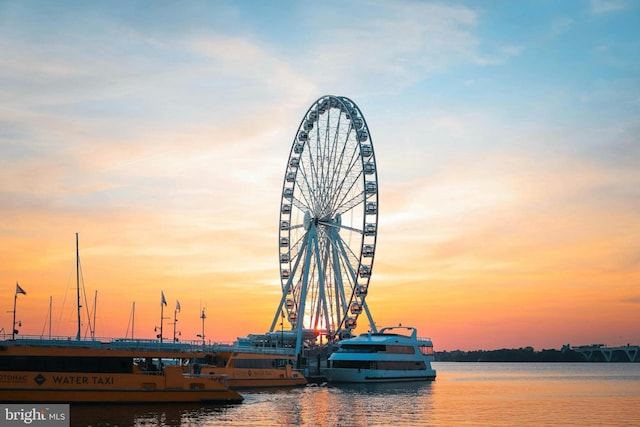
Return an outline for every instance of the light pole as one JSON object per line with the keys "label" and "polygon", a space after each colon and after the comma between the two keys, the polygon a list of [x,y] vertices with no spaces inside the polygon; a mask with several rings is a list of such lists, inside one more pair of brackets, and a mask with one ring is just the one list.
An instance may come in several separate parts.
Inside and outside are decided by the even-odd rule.
{"label": "light pole", "polygon": [[197,335],[197,337],[201,337],[202,339],[202,344],[204,349],[205,345],[205,321],[206,317],[205,310],[203,307],[202,312],[200,317],[202,320],[202,333]]}
{"label": "light pole", "polygon": [[177,342],[176,333],[176,327],[178,319],[177,318],[177,314],[180,310],[181,309],[180,304],[178,300],[176,300],[176,307],[174,311],[173,333],[173,341],[174,343]]}
{"label": "light pole", "polygon": [[284,311],[282,311],[281,314],[281,345],[283,349],[284,347]]}
{"label": "light pole", "polygon": [[16,321],[16,310],[17,300],[18,294],[22,294],[26,295],[26,292],[22,289],[18,283],[17,281],[16,283],[16,289],[14,297],[13,315],[12,334],[12,340],[15,340],[15,335],[19,332],[16,328],[16,322],[20,327],[21,325],[21,321]]}
{"label": "light pole", "polygon": [[167,304],[163,291],[161,291],[161,311],[160,320],[161,320],[159,329],[161,334],[157,335],[157,338],[159,338],[161,344],[163,341],[163,333],[164,313],[164,308]]}

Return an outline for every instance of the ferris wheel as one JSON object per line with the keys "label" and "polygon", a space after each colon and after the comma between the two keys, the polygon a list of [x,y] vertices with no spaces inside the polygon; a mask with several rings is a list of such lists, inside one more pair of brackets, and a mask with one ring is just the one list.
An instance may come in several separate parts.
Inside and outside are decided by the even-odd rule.
{"label": "ferris wheel", "polygon": [[300,122],[287,162],[283,181],[280,206],[278,250],[282,297],[271,327],[271,332],[275,332],[281,315],[287,319],[293,331],[297,332],[296,353],[299,353],[302,338],[310,331],[320,332],[331,339],[348,337],[356,327],[359,314],[366,313],[370,327],[375,333],[375,325],[365,301],[368,291],[374,263],[378,222],[378,190],[377,169],[372,141],[366,122],[358,106],[346,97],[328,95],[320,98],[313,103]]}

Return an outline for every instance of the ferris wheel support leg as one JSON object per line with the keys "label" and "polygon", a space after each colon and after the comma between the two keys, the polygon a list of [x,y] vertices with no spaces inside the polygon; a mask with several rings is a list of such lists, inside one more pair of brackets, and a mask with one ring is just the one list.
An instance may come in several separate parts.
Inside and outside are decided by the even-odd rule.
{"label": "ferris wheel support leg", "polygon": [[292,270],[292,274],[291,274],[283,291],[283,295],[282,295],[280,303],[274,317],[273,321],[271,325],[270,332],[274,332],[277,322],[286,300],[288,294],[292,286],[292,281],[299,265],[300,261],[303,258],[299,256]]}
{"label": "ferris wheel support leg", "polygon": [[[329,328],[329,319],[327,309],[328,311],[326,296],[325,270],[326,266],[322,265],[321,258],[325,258],[317,255],[316,259],[316,263],[319,274],[319,291],[320,295],[319,304],[322,304],[322,311],[325,317],[325,329]],[[314,239],[314,247],[316,254],[320,254],[319,244],[317,239]],[[316,322],[319,319],[315,319]],[[317,311],[320,312],[320,310]]]}
{"label": "ferris wheel support leg", "polygon": [[284,305],[286,300],[286,297],[291,286],[291,279],[289,279],[285,288],[283,291],[283,294],[281,300],[277,309],[272,323],[269,331],[274,332],[278,320],[283,310]]}
{"label": "ferris wheel support leg", "polygon": [[[312,253],[311,248],[313,241],[317,239],[317,236],[315,226],[312,225],[309,230],[307,236],[307,246],[305,256],[303,278],[303,284],[301,292],[301,295],[306,296],[307,290],[308,278],[310,267]],[[298,320],[296,322],[297,335],[296,340],[296,347],[295,352],[298,365],[299,365],[302,341],[306,297],[302,297],[300,300],[300,304],[298,316]]]}
{"label": "ferris wheel support leg", "polygon": [[[345,318],[348,309],[342,277],[339,270],[335,268],[334,273],[334,278],[336,285],[336,311],[344,314],[340,317]],[[337,231],[333,231],[332,234],[335,235],[335,243],[333,240],[332,243],[336,248],[333,252],[333,261],[334,265],[340,265],[340,259],[339,255],[342,255],[343,259],[347,260],[348,258],[342,241],[339,237]],[[353,281],[356,281],[355,274],[349,263],[347,263],[348,269]],[[337,324],[335,329],[341,325]]]}
{"label": "ferris wheel support leg", "polygon": [[377,333],[378,331],[372,316],[365,301],[363,301],[363,307],[367,316],[373,333]]}

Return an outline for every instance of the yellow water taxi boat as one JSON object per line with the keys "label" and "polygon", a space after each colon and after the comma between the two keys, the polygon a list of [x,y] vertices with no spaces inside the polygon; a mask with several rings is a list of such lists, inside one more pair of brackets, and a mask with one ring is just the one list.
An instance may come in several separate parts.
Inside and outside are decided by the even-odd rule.
{"label": "yellow water taxi boat", "polygon": [[213,345],[211,351],[203,358],[195,361],[201,373],[226,376],[230,387],[237,390],[244,389],[291,387],[306,385],[308,381],[300,371],[293,369],[295,358],[292,351],[287,353],[284,349],[254,347],[241,345]]}
{"label": "yellow water taxi boat", "polygon": [[193,373],[185,365],[189,357],[204,357],[204,354],[186,354],[181,346],[133,346],[129,343],[115,341],[107,343],[96,341],[34,340],[33,339],[0,341],[0,402],[45,402],[52,403],[103,402],[121,403],[140,402],[241,402],[244,398],[229,387],[226,376],[209,373]]}

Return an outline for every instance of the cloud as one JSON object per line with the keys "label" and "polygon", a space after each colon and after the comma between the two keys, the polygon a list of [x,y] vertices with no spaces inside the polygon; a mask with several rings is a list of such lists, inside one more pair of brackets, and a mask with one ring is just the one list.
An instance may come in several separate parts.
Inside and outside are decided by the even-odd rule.
{"label": "cloud", "polygon": [[[276,143],[284,157],[298,119],[291,114],[300,109],[299,102],[292,102],[301,93],[313,92],[306,80],[262,45],[245,37],[221,36],[211,31],[195,35],[188,33],[160,42],[150,33],[137,30],[110,14],[87,39],[64,30],[39,44],[15,35],[4,40],[1,73],[14,84],[0,94],[5,106],[0,111],[0,122],[7,123],[0,133],[2,164],[0,192],[4,207],[63,204],[80,206],[84,200],[96,208],[110,208],[125,201],[138,209],[149,210],[168,200],[183,201],[208,182],[208,196],[221,197],[233,187],[241,205],[241,189],[254,188],[255,194],[265,194],[260,190],[282,165],[271,146]],[[93,50],[90,46],[104,44],[106,48]],[[280,123],[292,123],[291,129],[282,128]],[[162,188],[162,193],[174,197],[160,197],[157,188]]]}
{"label": "cloud", "polygon": [[569,18],[564,17],[562,18],[558,18],[553,20],[551,24],[551,28],[548,35],[549,38],[555,38],[569,31],[573,24],[573,20]]}
{"label": "cloud", "polygon": [[[17,35],[16,26],[12,43],[3,45],[3,74],[18,83],[2,96],[20,101],[1,111],[0,119],[15,124],[4,133],[3,151],[23,152],[23,158],[13,157],[13,164],[3,170],[0,197],[16,210],[34,206],[56,207],[59,215],[106,218],[109,214],[131,222],[144,215],[150,220],[137,231],[124,227],[120,232],[140,237],[157,227],[182,235],[209,228],[222,229],[261,228],[277,212],[278,188],[291,136],[307,103],[299,99],[315,100],[324,84],[341,74],[344,87],[364,80],[395,77],[405,85],[437,69],[471,58],[475,42],[469,31],[477,22],[474,13],[465,8],[405,3],[362,9],[353,25],[341,26],[347,15],[335,16],[329,8],[322,11],[336,19],[317,20],[306,50],[292,57],[250,34],[222,33],[210,28],[174,33],[171,38],[164,37],[160,26],[130,21],[123,15],[108,14],[100,17],[95,28],[74,21],[73,29],[56,32],[50,27],[43,27],[44,36],[39,44]],[[171,218],[183,215],[192,219],[193,227],[177,229]],[[117,214],[124,208],[132,214],[128,218]],[[274,205],[273,211],[253,208]]]}
{"label": "cloud", "polygon": [[524,46],[516,45],[510,45],[502,48],[499,50],[504,54],[509,57],[513,56],[517,56],[521,54],[525,49],[525,47]]}
{"label": "cloud", "polygon": [[503,277],[526,277],[536,270],[550,275],[573,270],[576,275],[630,274],[637,268],[637,261],[633,261],[638,248],[629,237],[640,232],[634,217],[640,215],[639,195],[640,175],[632,164],[638,161],[637,153],[631,152],[628,142],[625,157],[635,160],[612,161],[621,148],[619,143],[606,144],[589,130],[577,133],[572,129],[550,131],[545,129],[506,127],[493,116],[452,115],[414,112],[395,123],[403,130],[403,137],[394,139],[393,147],[376,146],[381,183],[380,251],[376,259],[384,273],[396,281],[452,280],[467,277],[478,277],[498,270]]}
{"label": "cloud", "polygon": [[[337,81],[340,87],[355,87],[357,92],[364,87],[375,86],[390,79],[393,89],[399,89],[458,63],[471,62],[475,56],[474,52],[477,42],[470,31],[475,27],[477,19],[473,11],[463,7],[403,1],[394,3],[378,2],[357,2],[337,8],[327,8],[312,15],[307,27],[314,35],[299,58],[299,63],[304,65],[304,71],[323,87],[329,82],[336,83],[336,76],[341,76]],[[349,14],[349,7],[355,7],[357,13]]]}
{"label": "cloud", "polygon": [[620,11],[626,9],[627,5],[625,1],[611,0],[591,0],[590,5],[590,10],[592,14],[603,14],[607,13]]}

